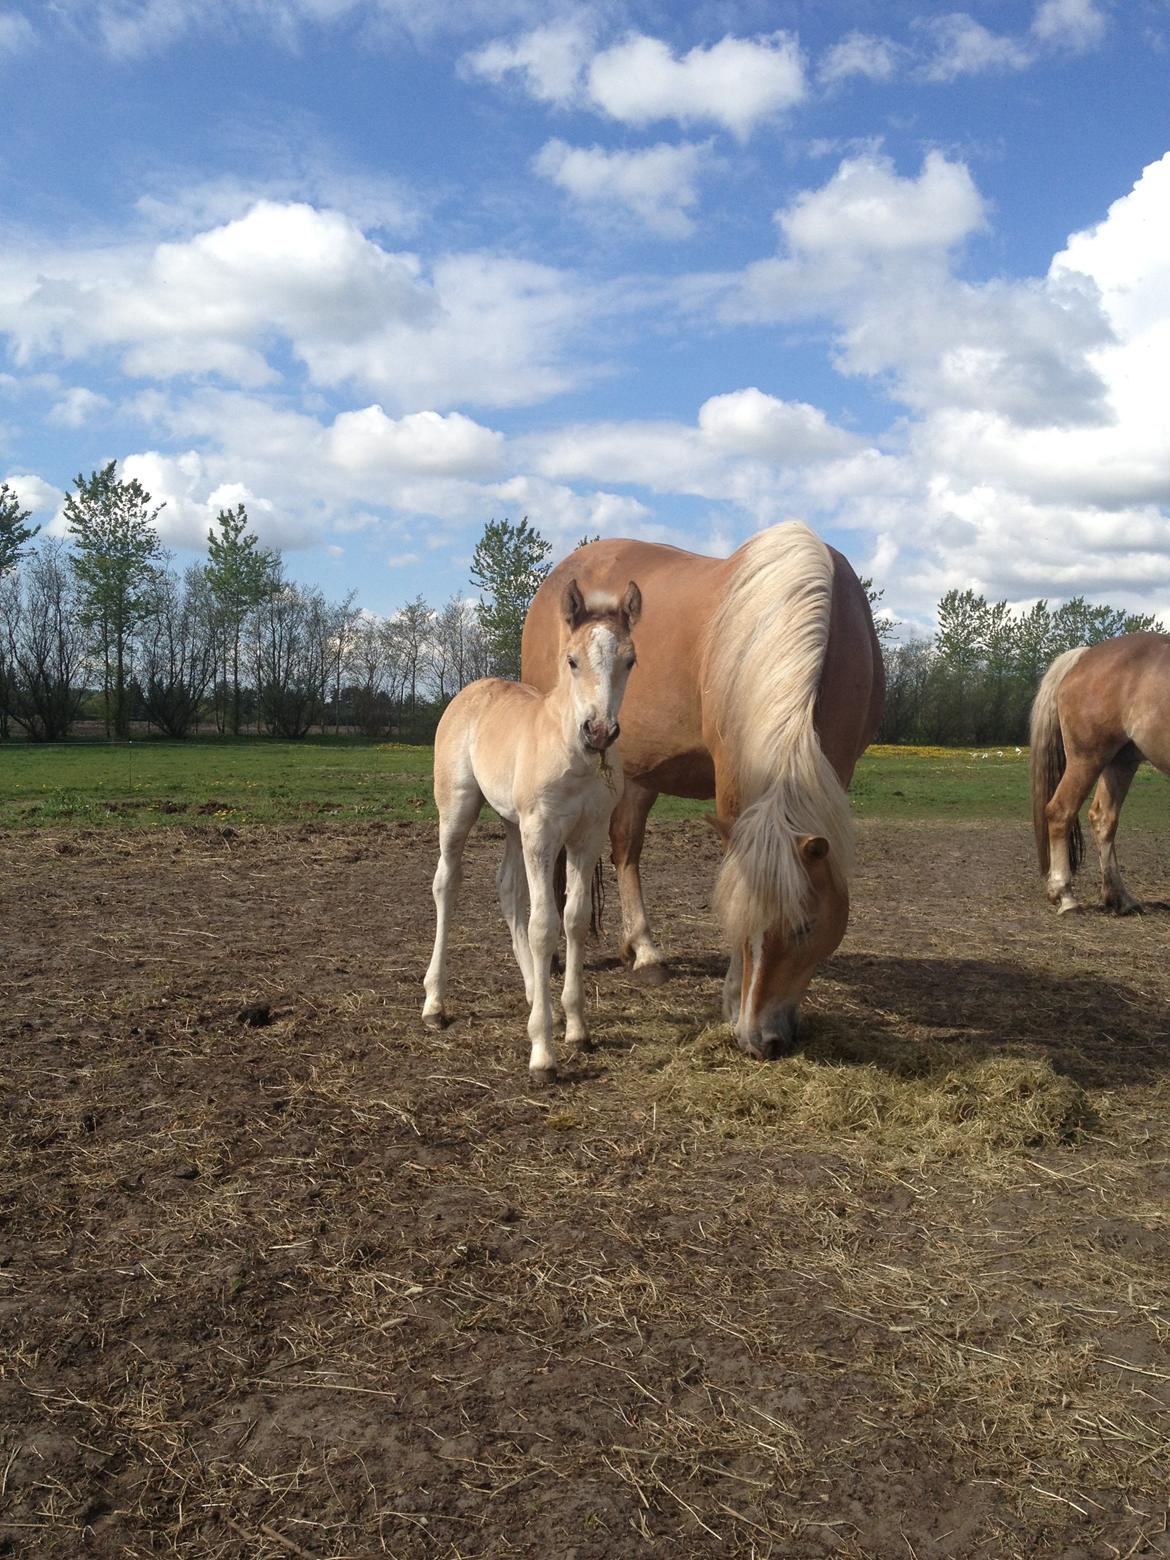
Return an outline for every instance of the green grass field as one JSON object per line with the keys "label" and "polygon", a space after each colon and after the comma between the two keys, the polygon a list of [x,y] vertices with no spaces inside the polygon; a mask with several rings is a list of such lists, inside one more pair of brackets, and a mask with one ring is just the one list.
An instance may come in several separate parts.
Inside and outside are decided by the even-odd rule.
{"label": "green grass field", "polygon": [[[344,820],[433,818],[430,747],[326,739],[293,744],[248,739],[49,747],[21,744],[0,745],[0,827],[127,825],[145,827],[211,822],[218,824],[285,823],[318,816]],[[1009,819],[1027,817],[1027,757],[1010,746],[980,756],[967,749],[873,747],[861,760],[850,792],[859,818]],[[1167,798],[1158,775],[1147,766],[1139,774],[1126,809],[1126,822],[1156,826],[1166,816]],[[687,817],[706,811],[711,804],[662,798],[656,817]]]}

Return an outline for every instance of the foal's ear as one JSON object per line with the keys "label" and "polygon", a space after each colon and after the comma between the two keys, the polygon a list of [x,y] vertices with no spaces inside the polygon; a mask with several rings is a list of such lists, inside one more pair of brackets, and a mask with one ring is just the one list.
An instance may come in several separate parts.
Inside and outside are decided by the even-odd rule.
{"label": "foal's ear", "polygon": [[628,627],[632,628],[640,618],[642,610],[642,596],[637,583],[631,580],[628,585],[626,593],[621,606],[621,611],[626,621]]}
{"label": "foal's ear", "polygon": [[585,602],[575,577],[566,584],[562,600],[562,609],[564,618],[570,629],[576,631],[587,615]]}

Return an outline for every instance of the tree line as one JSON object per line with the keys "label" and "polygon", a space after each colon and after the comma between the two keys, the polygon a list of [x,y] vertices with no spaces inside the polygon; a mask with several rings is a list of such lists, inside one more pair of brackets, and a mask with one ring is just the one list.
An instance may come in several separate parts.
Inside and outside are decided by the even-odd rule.
{"label": "tree line", "polygon": [[445,704],[465,684],[485,675],[519,676],[519,634],[529,601],[548,570],[551,549],[526,520],[488,522],[473,558],[472,581],[483,598],[473,603],[458,593],[438,609],[418,597],[386,618],[363,611],[352,593],[339,603],[288,579],[279,550],[262,547],[242,504],[220,511],[208,532],[206,560],[178,573],[154,524],[161,509],[136,479],[120,480],[113,462],[87,477],[79,475],[64,504],[66,539],[41,538],[8,484],[0,485],[0,739],[18,733],[35,742],[61,742],[83,718],[96,716],[109,738],[126,738],[144,722],[173,739],[210,729],[231,737],[250,732],[297,739],[316,729],[355,730],[365,736],[427,740]]}
{"label": "tree line", "polygon": [[[456,595],[436,609],[419,596],[385,618],[360,609],[352,592],[340,603],[288,579],[279,550],[262,547],[242,504],[220,511],[208,532],[206,561],[177,573],[154,524],[161,509],[135,479],[120,481],[114,462],[87,477],[79,475],[65,502],[66,540],[41,538],[7,484],[0,485],[0,739],[19,732],[33,741],[63,741],[83,717],[96,715],[108,737],[126,738],[142,722],[176,739],[209,729],[231,737],[250,732],[297,739],[316,729],[353,730],[366,736],[428,741],[445,703],[465,684],[485,675],[519,678],[520,634],[529,603],[550,567],[551,547],[527,521],[489,520],[475,550],[469,577],[479,599]],[[892,642],[897,624],[879,612],[876,620],[887,676],[887,704],[879,739],[894,743],[981,744],[1026,741],[1029,705],[1045,668],[1059,652],[1130,631],[1163,627],[1155,618],[1075,598],[1054,607],[1044,600],[1016,612],[969,589],[948,591],[938,603],[935,635]],[[883,592],[864,580],[871,605],[880,609]]]}
{"label": "tree line", "polygon": [[[1030,706],[1043,672],[1060,652],[1139,630],[1165,630],[1155,617],[1088,602],[1080,595],[1054,607],[1042,599],[1026,610],[1013,610],[1006,601],[990,602],[969,588],[945,593],[936,607],[937,629],[932,637],[913,637],[895,645],[888,642],[896,625],[878,619],[887,679],[887,702],[878,740],[894,743],[954,744],[1025,743]],[[880,603],[881,593],[870,587],[871,602]]]}

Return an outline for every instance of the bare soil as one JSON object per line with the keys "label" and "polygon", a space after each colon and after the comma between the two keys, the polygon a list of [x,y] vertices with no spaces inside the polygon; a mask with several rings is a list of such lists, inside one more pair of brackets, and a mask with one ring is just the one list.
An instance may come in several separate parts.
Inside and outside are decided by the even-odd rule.
{"label": "bare soil", "polygon": [[[528,1089],[522,989],[493,897],[498,831],[474,835],[453,961],[452,1028],[433,1037],[417,1021],[430,942],[434,830],[427,825],[20,833],[0,837],[0,1555],[44,1557],[565,1557],[1170,1557],[1170,1242],[1170,910],[1119,921],[1094,910],[1059,921],[1045,905],[1023,826],[866,824],[849,937],[811,990],[804,1051],[764,1068],[740,1058],[716,1024],[721,958],[708,903],[716,846],[697,822],[658,828],[646,859],[648,893],[675,975],[660,991],[636,989],[612,958],[615,927],[588,959],[596,1051],[571,1061],[554,1090]],[[1170,891],[1170,853],[1159,839],[1124,836],[1132,888],[1156,901]]]}

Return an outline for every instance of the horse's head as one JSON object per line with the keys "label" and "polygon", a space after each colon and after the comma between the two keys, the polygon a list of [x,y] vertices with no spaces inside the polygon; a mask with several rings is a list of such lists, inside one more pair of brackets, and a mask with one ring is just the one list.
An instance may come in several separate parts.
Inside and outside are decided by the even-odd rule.
{"label": "horse's head", "polygon": [[636,662],[631,630],[641,614],[641,594],[637,585],[631,580],[620,603],[611,600],[586,602],[575,578],[566,585],[561,605],[565,632],[562,647],[561,680],[567,685],[573,729],[578,732],[585,750],[603,753],[618,737],[620,730],[617,718],[629,673]]}
{"label": "horse's head", "polygon": [[[720,906],[732,935],[732,956],[724,991],[724,1014],[733,1027],[739,1048],[754,1059],[770,1060],[791,1050],[797,1040],[798,1006],[818,964],[829,957],[840,944],[848,923],[849,899],[846,877],[832,857],[831,843],[822,835],[795,837],[766,865],[760,854],[762,840],[753,837],[750,813],[733,825],[718,817],[710,820],[723,839],[727,859],[720,885]],[[742,874],[743,852],[752,852],[751,870]],[[769,878],[773,893],[761,896],[758,885]]]}

